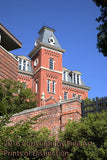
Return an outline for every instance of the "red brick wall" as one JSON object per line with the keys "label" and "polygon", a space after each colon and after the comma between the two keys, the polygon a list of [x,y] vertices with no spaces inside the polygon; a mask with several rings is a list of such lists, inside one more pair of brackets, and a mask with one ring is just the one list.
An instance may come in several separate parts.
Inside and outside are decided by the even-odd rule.
{"label": "red brick wall", "polygon": [[[34,78],[33,76],[34,82],[35,84],[37,80],[38,82],[38,92],[37,96],[38,100],[38,106],[39,106],[43,105],[41,103],[41,96],[44,91],[45,95],[45,99],[47,99],[51,97],[49,96],[53,96],[56,101],[59,102],[59,96],[62,96],[62,65],[62,54],[56,52],[51,50],[49,50],[42,48],[41,50],[40,48],[40,52],[39,50],[33,58],[32,56],[32,64],[33,70],[35,73]],[[49,59],[52,58],[53,58],[54,62],[54,69],[53,71],[49,70]],[[50,94],[47,90],[47,82],[48,78],[51,82],[50,89]],[[55,81],[55,94],[52,93],[52,81]],[[36,67],[34,67],[34,62],[37,58],[38,59],[38,63]],[[47,104],[49,104],[49,102],[45,102],[45,106]],[[61,72],[61,73],[56,73],[59,72]],[[52,102],[55,103],[55,101]],[[55,70],[56,72],[54,72]],[[41,67],[43,68],[40,68]]]}
{"label": "red brick wall", "polygon": [[33,92],[33,80],[31,76],[23,75],[19,73],[18,76],[18,81],[23,82],[25,82],[27,85],[27,87],[32,89]]}
{"label": "red brick wall", "polygon": [[9,54],[6,50],[1,47],[0,48],[0,79],[10,79],[17,80],[18,72],[18,61],[15,59],[10,55]]}
{"label": "red brick wall", "polygon": [[68,120],[69,118],[72,122],[74,120],[78,121],[81,117],[81,101],[77,100],[79,99],[72,100],[73,99],[62,102],[62,105],[58,104],[51,105],[40,107],[38,107],[34,109],[30,109],[20,113],[16,115],[11,118],[12,123],[9,125],[13,125],[19,121],[23,119],[24,120],[25,120],[29,117],[33,117],[41,113],[45,114],[43,116],[39,118],[39,122],[33,126],[35,130],[36,129],[39,129],[44,126],[51,130],[51,133],[54,134],[54,133],[57,134],[59,129],[64,129],[65,124],[69,121]]}
{"label": "red brick wall", "polygon": [[68,94],[68,99],[71,98],[73,98],[73,94],[77,94],[76,95],[77,98],[79,94],[80,95],[82,100],[86,99],[87,97],[88,99],[88,91],[84,89],[75,88],[71,86],[67,86],[63,85],[62,90],[63,94],[62,98],[63,97],[64,100],[64,92],[67,92]]}

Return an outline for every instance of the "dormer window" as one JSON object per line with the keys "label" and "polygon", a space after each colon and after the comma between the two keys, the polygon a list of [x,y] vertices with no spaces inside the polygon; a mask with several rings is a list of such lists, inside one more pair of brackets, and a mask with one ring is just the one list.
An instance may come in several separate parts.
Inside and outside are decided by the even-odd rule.
{"label": "dormer window", "polygon": [[29,69],[29,61],[27,61],[27,60],[22,58],[18,58],[19,68],[19,70],[26,71],[30,70]]}
{"label": "dormer window", "polygon": [[54,67],[54,63],[53,58],[50,58],[49,61],[49,69],[52,69],[53,71]]}
{"label": "dormer window", "polygon": [[74,85],[76,82],[76,76],[74,72]]}
{"label": "dormer window", "polygon": [[81,85],[81,74],[75,73],[77,72],[72,72],[72,83],[79,85]]}

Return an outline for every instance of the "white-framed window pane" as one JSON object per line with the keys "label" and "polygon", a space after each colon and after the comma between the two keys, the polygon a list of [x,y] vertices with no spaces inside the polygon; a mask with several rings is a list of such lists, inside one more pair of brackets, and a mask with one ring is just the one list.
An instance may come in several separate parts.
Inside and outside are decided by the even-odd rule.
{"label": "white-framed window pane", "polygon": [[79,75],[77,75],[77,83],[79,86]]}
{"label": "white-framed window pane", "polygon": [[51,57],[49,60],[49,69],[53,69],[53,59]]}
{"label": "white-framed window pane", "polygon": [[52,84],[53,89],[53,93],[55,93],[55,81],[53,81],[53,86]]}
{"label": "white-framed window pane", "polygon": [[67,100],[67,92],[64,92],[64,100]]}
{"label": "white-framed window pane", "polygon": [[74,72],[74,85],[76,82],[76,78],[75,80],[76,77]]}
{"label": "white-framed window pane", "polygon": [[22,62],[21,58],[20,60],[19,58],[19,70],[21,70]]}
{"label": "white-framed window pane", "polygon": [[50,80],[48,80],[47,83],[47,91],[50,92]]}
{"label": "white-framed window pane", "polygon": [[26,61],[24,59],[23,64],[23,69],[25,72],[26,68]]}

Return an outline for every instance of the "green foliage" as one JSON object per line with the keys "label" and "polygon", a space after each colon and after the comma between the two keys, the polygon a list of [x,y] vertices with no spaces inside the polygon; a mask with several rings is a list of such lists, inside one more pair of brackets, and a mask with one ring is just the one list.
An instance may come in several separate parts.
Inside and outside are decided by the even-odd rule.
{"label": "green foliage", "polygon": [[81,118],[80,122],[78,122],[78,123],[74,121],[72,122],[69,121],[67,126],[66,126],[64,131],[60,131],[59,136],[59,140],[66,144],[61,150],[63,150],[69,152],[69,155],[68,160],[72,159],[73,160],[81,159],[82,160],[91,160],[89,159],[96,160],[105,160],[107,157],[107,118],[107,113],[105,112],[103,113],[97,113],[94,115],[92,114],[88,115],[88,118]]}
{"label": "green foliage", "polygon": [[0,80],[0,115],[7,115],[17,113],[26,109],[28,109],[36,107],[37,103],[37,102],[31,90],[32,89],[25,88],[27,89],[24,89],[23,84],[23,83],[11,80],[7,79],[9,80],[5,79],[7,80]]}
{"label": "green foliage", "polygon": [[[32,119],[27,120],[29,121],[22,123],[21,121],[20,123],[10,127],[5,126],[1,127],[0,134],[0,159],[3,160],[12,160],[16,159],[21,160],[40,160],[45,158],[43,157],[48,157],[47,155],[43,155],[43,151],[45,153],[49,151],[50,151],[50,149],[46,144],[47,141],[54,141],[54,137],[51,137],[50,139],[50,132],[47,128],[43,128],[39,130],[35,130],[33,129],[32,120],[34,123],[34,120]],[[35,117],[35,122],[36,124],[39,117]]]}
{"label": "green foliage", "polygon": [[93,0],[96,4],[99,8],[100,6],[101,15],[99,16],[100,17],[95,19],[99,22],[101,22],[98,28],[96,28],[100,31],[99,32],[97,35],[97,47],[99,50],[99,52],[102,52],[104,56],[107,56],[107,0]]}

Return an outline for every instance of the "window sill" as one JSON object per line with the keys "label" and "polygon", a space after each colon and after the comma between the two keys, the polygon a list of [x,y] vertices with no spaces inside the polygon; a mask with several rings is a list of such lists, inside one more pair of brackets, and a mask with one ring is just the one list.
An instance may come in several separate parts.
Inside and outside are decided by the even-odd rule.
{"label": "window sill", "polygon": [[56,95],[56,93],[50,92],[47,93]]}

